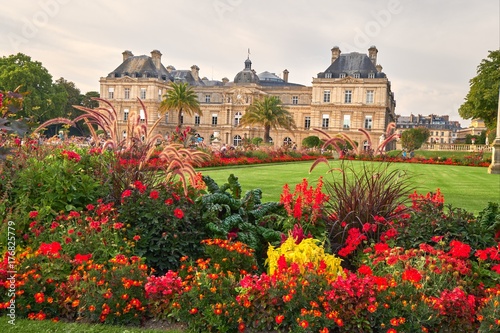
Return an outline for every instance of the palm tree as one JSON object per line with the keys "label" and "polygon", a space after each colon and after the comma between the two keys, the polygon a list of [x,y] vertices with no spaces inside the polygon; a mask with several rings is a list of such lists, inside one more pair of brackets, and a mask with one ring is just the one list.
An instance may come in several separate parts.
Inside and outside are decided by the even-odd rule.
{"label": "palm tree", "polygon": [[291,113],[282,106],[280,98],[275,96],[266,96],[263,98],[257,100],[246,109],[246,113],[243,115],[238,126],[245,126],[260,125],[264,126],[264,142],[269,143],[270,141],[270,132],[271,128],[277,129],[280,127],[290,131],[297,128],[295,122]]}
{"label": "palm tree", "polygon": [[184,112],[189,115],[191,115],[194,113],[201,115],[202,111],[201,111],[199,102],[196,94],[188,83],[176,83],[174,82],[170,84],[171,89],[167,91],[162,102],[160,106],[160,111],[164,112],[168,110],[174,110],[178,111],[178,125],[179,129],[182,125],[182,113]]}

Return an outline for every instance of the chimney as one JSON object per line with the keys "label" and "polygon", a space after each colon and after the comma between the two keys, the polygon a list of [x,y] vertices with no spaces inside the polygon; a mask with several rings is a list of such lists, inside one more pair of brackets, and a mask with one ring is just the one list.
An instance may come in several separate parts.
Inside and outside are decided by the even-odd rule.
{"label": "chimney", "polygon": [[196,82],[197,81],[199,80],[199,67],[195,65],[191,66],[191,72],[192,76]]}
{"label": "chimney", "polygon": [[166,68],[168,73],[170,73],[174,70],[176,70],[174,69],[176,68],[171,65],[170,65]]}
{"label": "chimney", "polygon": [[377,72],[380,72],[378,73],[382,72],[383,67],[379,64],[377,65],[376,66]]}
{"label": "chimney", "polygon": [[151,57],[156,69],[159,70],[161,69],[161,56],[162,56],[161,52],[157,50],[153,50],[152,52],[151,50]]}
{"label": "chimney", "polygon": [[338,46],[334,46],[331,50],[332,55],[331,56],[331,63],[332,63],[340,56],[341,52]]}
{"label": "chimney", "polygon": [[375,67],[377,64],[377,57],[378,51],[376,47],[375,46],[371,46],[368,50],[369,54],[369,57]]}
{"label": "chimney", "polygon": [[223,78],[222,79],[223,85],[226,85],[229,81],[230,80],[226,77],[225,77]]}
{"label": "chimney", "polygon": [[283,72],[283,80],[286,82],[288,82],[288,76],[289,72],[286,68]]}
{"label": "chimney", "polygon": [[133,56],[132,52],[128,50],[127,50],[122,53],[123,57],[123,62],[124,62],[129,58]]}

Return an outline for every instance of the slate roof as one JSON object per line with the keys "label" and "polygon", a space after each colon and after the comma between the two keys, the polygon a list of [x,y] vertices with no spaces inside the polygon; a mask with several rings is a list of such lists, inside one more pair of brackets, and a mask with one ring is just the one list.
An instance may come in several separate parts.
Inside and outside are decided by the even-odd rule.
{"label": "slate roof", "polygon": [[287,82],[285,81],[274,73],[271,73],[267,71],[265,71],[259,74],[258,73],[259,80],[259,84],[263,86],[302,86],[304,85],[293,83]]}
{"label": "slate roof", "polygon": [[169,79],[170,75],[166,69],[162,64],[159,70],[156,68],[151,57],[144,55],[139,56],[132,56],[125,60],[124,62],[108,75],[108,77],[121,77],[125,76],[136,77],[140,77],[159,78],[165,80]]}
{"label": "slate roof", "polygon": [[374,78],[384,78],[387,76],[382,72],[378,72],[375,66],[367,55],[356,52],[353,52],[345,54],[341,54],[324,72],[318,73],[318,78],[325,78],[327,73],[331,73],[331,78],[339,78],[341,74],[354,77],[357,73],[359,76],[359,78],[368,78],[369,73],[374,73]]}

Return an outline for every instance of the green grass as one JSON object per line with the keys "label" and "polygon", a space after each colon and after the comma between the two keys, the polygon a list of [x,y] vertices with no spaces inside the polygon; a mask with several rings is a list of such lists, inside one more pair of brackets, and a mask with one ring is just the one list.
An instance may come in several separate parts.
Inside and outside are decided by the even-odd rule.
{"label": "green grass", "polygon": [[[472,167],[441,165],[398,163],[393,163],[390,167],[408,171],[419,193],[435,192],[438,187],[444,195],[445,203],[468,211],[476,214],[487,206],[487,202],[500,202],[500,175],[488,174],[486,167]],[[311,162],[295,162],[297,163],[253,165],[230,167],[206,168],[198,170],[204,175],[208,175],[220,185],[226,182],[228,177],[231,173],[238,177],[244,193],[249,190],[259,188],[263,191],[263,202],[278,201],[284,184],[288,183],[293,191],[294,186],[306,178],[310,184],[315,184],[320,175],[326,180],[331,180],[331,176],[327,174],[328,168],[325,164],[321,164],[309,175],[309,169],[312,164]],[[333,169],[341,167],[341,161],[335,160],[330,162]],[[353,161],[354,165],[360,166],[364,162]]]}
{"label": "green grass", "polygon": [[68,323],[60,322],[54,323],[49,320],[39,321],[15,318],[15,326],[8,323],[9,317],[2,317],[0,321],[0,327],[4,328],[4,332],[56,333],[182,333],[182,330],[149,329],[144,329],[136,327],[129,327],[106,325],[92,325],[81,323]]}

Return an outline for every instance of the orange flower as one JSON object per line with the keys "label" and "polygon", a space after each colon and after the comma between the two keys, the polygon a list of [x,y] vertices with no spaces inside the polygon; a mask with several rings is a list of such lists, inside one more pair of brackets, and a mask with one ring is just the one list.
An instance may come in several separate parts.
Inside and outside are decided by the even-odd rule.
{"label": "orange flower", "polygon": [[305,329],[309,326],[309,325],[308,321],[304,320],[302,320],[301,322],[300,320],[299,326]]}
{"label": "orange flower", "polygon": [[197,308],[193,308],[189,310],[189,313],[193,315],[197,313],[198,313],[198,309]]}
{"label": "orange flower", "polygon": [[36,303],[43,303],[45,301],[45,297],[43,293],[41,292],[37,293],[34,296]]}

